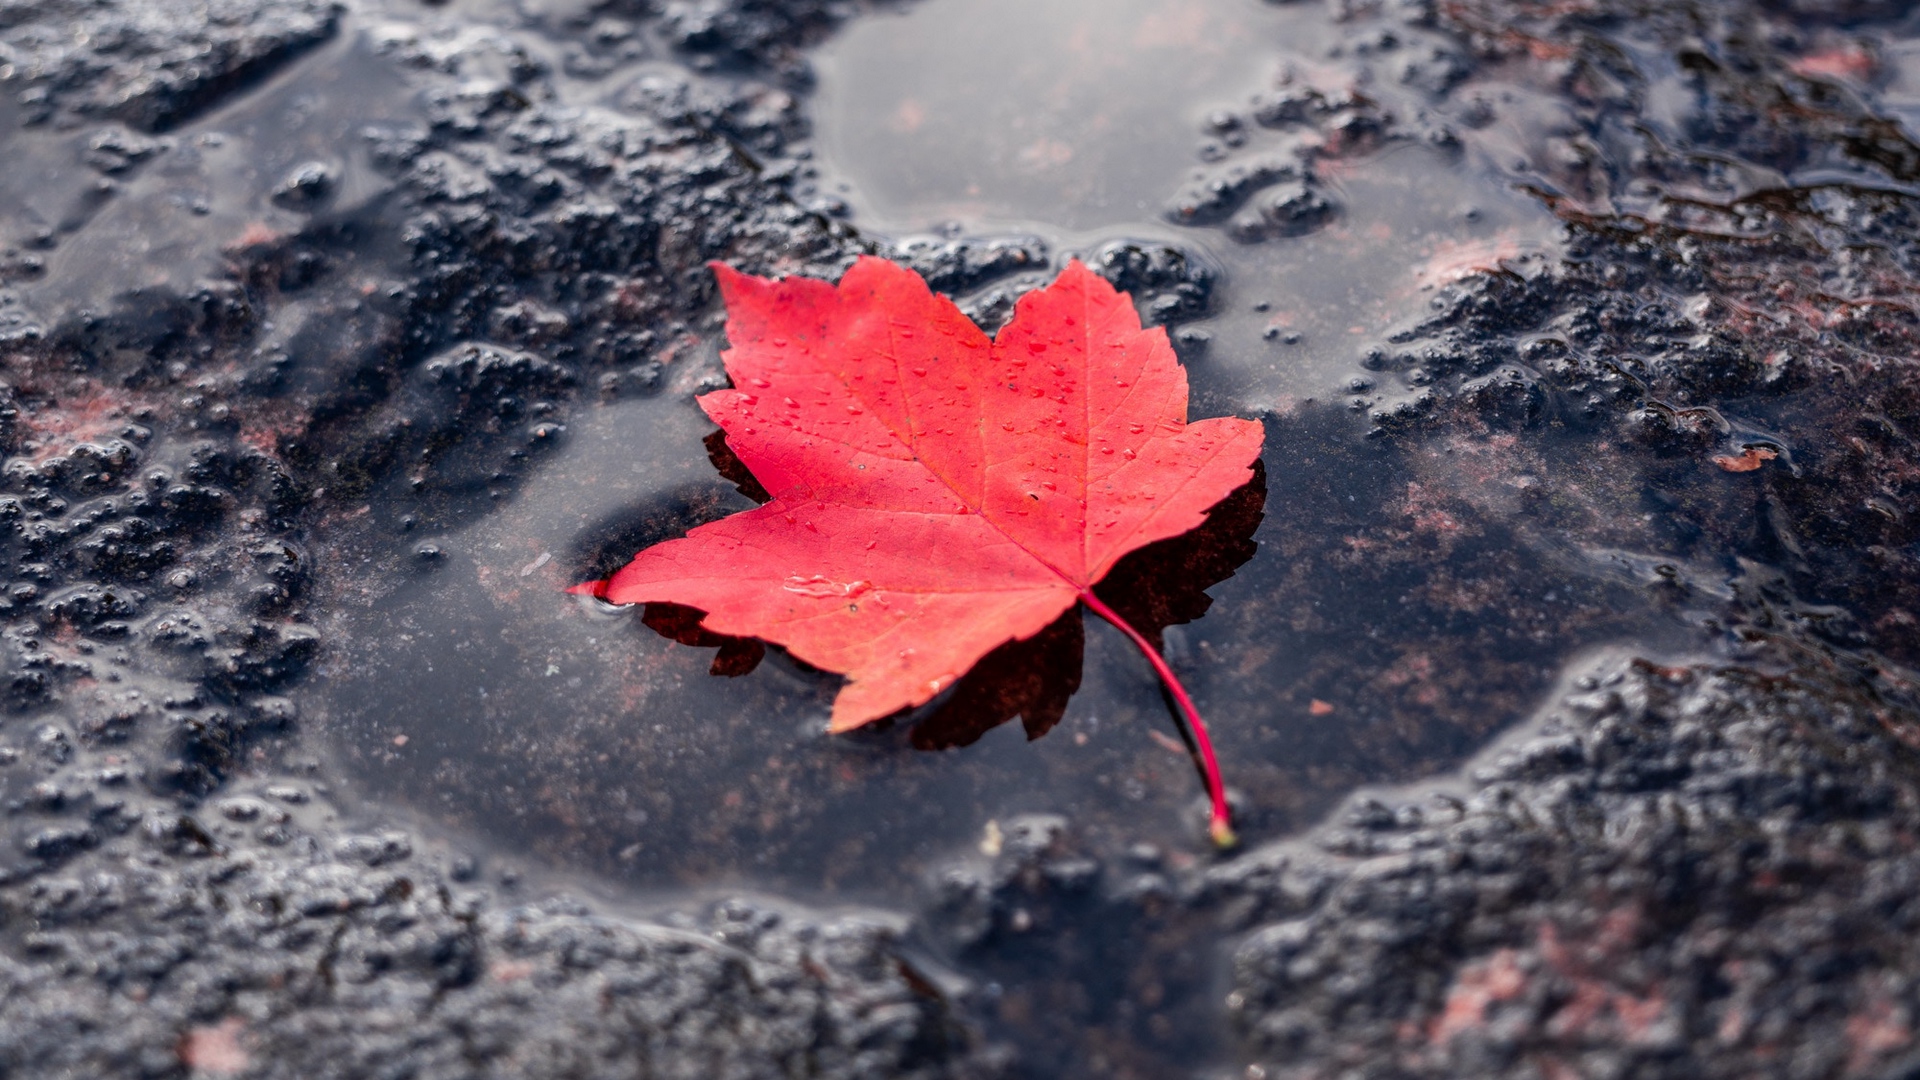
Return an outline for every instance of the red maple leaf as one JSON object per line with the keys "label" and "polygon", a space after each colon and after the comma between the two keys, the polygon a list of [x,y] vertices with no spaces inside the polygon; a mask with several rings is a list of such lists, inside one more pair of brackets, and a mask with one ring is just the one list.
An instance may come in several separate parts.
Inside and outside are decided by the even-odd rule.
{"label": "red maple leaf", "polygon": [[1187,380],[1161,328],[1143,329],[1129,298],[1074,260],[1051,285],[1022,297],[1009,324],[992,340],[917,275],[883,259],[864,257],[836,285],[799,277],[771,282],[713,264],[728,311],[726,368],[735,386],[698,399],[771,501],[647,549],[605,581],[575,587],[614,603],[671,603],[702,610],[701,630],[777,643],[806,663],[847,676],[830,718],[831,731],[845,731],[932,699],[1003,642],[1033,637],[1078,602],[1114,624],[1145,652],[1190,723],[1208,775],[1216,840],[1232,841],[1211,745],[1190,699],[1152,644],[1095,595],[1093,588],[1130,550],[1193,530],[1222,498],[1251,479],[1264,435],[1259,421],[1225,417],[1187,423]]}

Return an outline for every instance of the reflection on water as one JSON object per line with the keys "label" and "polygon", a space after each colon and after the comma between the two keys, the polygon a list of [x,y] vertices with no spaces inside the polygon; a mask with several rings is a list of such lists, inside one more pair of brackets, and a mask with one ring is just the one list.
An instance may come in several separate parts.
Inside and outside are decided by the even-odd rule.
{"label": "reflection on water", "polygon": [[1275,45],[1315,52],[1333,33],[1324,12],[1312,6],[1287,7],[1213,0],[1118,0],[1034,3],[1021,0],[936,1],[854,23],[819,51],[822,80],[814,108],[822,153],[845,174],[861,223],[1042,222],[1059,229],[1082,230],[1152,221],[1183,177],[1198,140],[1197,127],[1211,103],[1237,98],[1275,69]]}

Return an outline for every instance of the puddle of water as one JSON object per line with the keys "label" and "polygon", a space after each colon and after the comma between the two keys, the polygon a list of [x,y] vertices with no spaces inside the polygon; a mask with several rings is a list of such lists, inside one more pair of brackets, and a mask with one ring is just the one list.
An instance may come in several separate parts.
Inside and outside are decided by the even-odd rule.
{"label": "puddle of water", "polygon": [[1111,844],[1148,834],[1181,845],[1192,828],[1195,776],[1174,742],[1149,671],[1124,639],[1101,624],[1086,627],[1084,688],[1048,737],[1029,745],[1018,722],[998,726],[961,750],[916,752],[909,726],[829,738],[824,723],[839,681],[774,654],[744,678],[710,676],[715,650],[675,644],[642,625],[637,613],[561,595],[591,567],[617,566],[626,553],[706,520],[753,505],[716,474],[701,441],[710,428],[680,394],[604,406],[574,424],[567,443],[511,505],[462,530],[423,540],[415,578],[390,594],[340,610],[332,639],[341,643],[319,678],[326,689],[320,720],[336,735],[357,773],[381,789],[478,832],[641,884],[778,884],[847,897],[898,896],[939,860],[978,844],[988,821],[1026,811],[1083,815],[1089,807],[1125,807],[1129,835],[1110,834]]}
{"label": "puddle of water", "polygon": [[1333,33],[1323,13],[1312,6],[1286,7],[1208,0],[1120,0],[1032,3],[1015,0],[940,0],[855,22],[816,54],[821,80],[814,107],[822,154],[844,168],[847,192],[863,225],[1039,221],[1070,231],[1154,220],[1199,140],[1195,130],[1210,103],[1239,98],[1245,88],[1263,83],[1275,64],[1272,42],[1285,41],[1317,51]]}
{"label": "puddle of water", "polygon": [[[1421,293],[1477,270],[1524,263],[1557,251],[1558,223],[1492,159],[1514,160],[1499,124],[1483,134],[1455,122],[1453,142],[1437,135],[1452,114],[1472,111],[1402,83],[1415,56],[1440,45],[1417,39],[1381,46],[1382,31],[1364,18],[1341,24],[1321,4],[1273,5],[1246,0],[1068,0],[1033,6],[1009,0],[940,0],[856,23],[819,50],[820,89],[814,104],[824,191],[849,203],[853,221],[866,232],[894,238],[934,230],[1039,235],[1063,258],[1117,237],[1172,243],[1224,271],[1212,315],[1194,326],[1213,339],[1195,402],[1216,411],[1251,412],[1291,398],[1336,394],[1362,352],[1392,323],[1420,310]],[[1298,221],[1266,224],[1266,238],[1244,243],[1223,235],[1247,229],[1239,220],[1179,228],[1181,198],[1261,168],[1294,171],[1319,209],[1303,204]],[[1284,179],[1246,184],[1246,205],[1296,186]],[[1398,138],[1378,139],[1376,128],[1401,130]]]}
{"label": "puddle of water", "polygon": [[1807,66],[1808,70],[1818,73],[1828,73],[1858,81],[1864,76],[1878,75],[1880,84],[1875,100],[1880,112],[1898,119],[1910,138],[1920,139],[1920,34],[1915,33],[1920,23],[1910,23],[1905,34],[1889,35],[1877,57],[1871,57],[1862,50],[1837,50],[1819,57],[1824,63]]}
{"label": "puddle of water", "polygon": [[[1528,470],[1559,469],[1609,485],[1604,457],[1520,445],[1509,435],[1417,448],[1364,439],[1356,408],[1376,401],[1360,358],[1392,326],[1420,316],[1430,289],[1487,266],[1517,266],[1556,249],[1550,217],[1494,164],[1507,132],[1495,123],[1462,145],[1437,135],[1451,99],[1429,96],[1407,72],[1421,42],[1400,41],[1381,60],[1378,28],[1334,22],[1323,7],[1150,0],[1054,2],[1033,13],[1002,0],[939,0],[857,21],[823,49],[815,115],[825,184],[846,178],[860,229],[900,237],[957,220],[960,234],[1037,233],[1060,258],[1118,237],[1175,245],[1220,269],[1212,311],[1185,336],[1195,415],[1237,413],[1267,420],[1269,489],[1256,552],[1216,587],[1206,619],[1167,631],[1167,650],[1209,717],[1231,784],[1243,792],[1242,831],[1256,839],[1304,826],[1356,784],[1422,775],[1457,759],[1531,705],[1572,651],[1608,637],[1660,638],[1683,622],[1650,608],[1636,576],[1542,540],[1524,508]],[[1201,792],[1147,665],[1105,624],[1087,623],[1080,664],[1064,627],[1050,663],[1013,672],[1068,700],[1056,726],[1030,743],[1017,722],[955,736],[926,724],[827,738],[822,727],[837,681],[774,655],[745,677],[709,676],[716,650],[673,643],[642,625],[639,615],[561,598],[563,587],[615,567],[630,551],[748,503],[714,472],[692,388],[713,363],[711,347],[658,396],[589,408],[509,502],[442,536],[400,589],[341,609],[316,714],[373,789],[516,847],[639,886],[745,883],[855,899],[894,897],[1010,813],[1061,812],[1106,852],[1143,840],[1196,853]],[[1245,217],[1266,189],[1294,184],[1330,208],[1296,230]],[[1292,163],[1183,225],[1183,200],[1279,158]],[[372,516],[396,543],[411,543],[377,505]],[[914,749],[920,743],[976,742],[934,753]],[[1637,510],[1637,487],[1609,496]]]}

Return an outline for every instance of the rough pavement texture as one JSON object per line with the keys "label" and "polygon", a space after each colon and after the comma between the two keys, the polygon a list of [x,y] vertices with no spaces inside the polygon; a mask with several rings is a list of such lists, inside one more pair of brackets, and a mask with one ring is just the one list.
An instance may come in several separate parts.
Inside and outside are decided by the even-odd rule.
{"label": "rough pavement texture", "polygon": [[[1683,660],[1609,661],[1551,718],[1491,754],[1453,796],[1376,795],[1310,838],[1208,869],[1154,850],[1096,861],[1052,818],[1010,822],[1002,853],[930,884],[916,932],[899,916],[829,916],[764,902],[679,905],[691,915],[627,916],[580,904],[516,905],[511,888],[419,836],[331,817],[324,767],[301,751],[291,691],[326,644],[312,629],[319,525],[338,538],[364,504],[425,535],[504,499],[582,401],[712,382],[713,298],[704,261],[829,275],[868,246],[788,152],[806,134],[804,47],[851,13],[837,4],[679,1],[497,19],[294,4],[17,4],[0,9],[0,121],[85,164],[103,201],[212,146],[183,129],[323,48],[390,80],[398,107],[338,132],[339,160],[295,159],[245,193],[244,227],[173,284],[96,311],[63,292],[89,271],[51,258],[66,221],[0,251],[5,594],[0,594],[0,767],[8,848],[0,885],[0,1071],[18,1075],[497,1076],[944,1076],[998,1071],[981,1014],[1018,1029],[1029,1072],[1170,1075],[1245,1052],[1253,1075],[1901,1075],[1914,1049],[1915,700],[1897,665],[1919,661],[1913,197],[1866,180],[1912,181],[1920,152],[1870,105],[1875,5],[1800,13],[1710,5],[1400,5],[1400,83],[1438,101],[1481,74],[1522,85],[1553,114],[1521,123],[1530,182],[1568,225],[1568,258],[1543,270],[1470,273],[1366,357],[1349,401],[1405,477],[1404,528],[1366,532],[1378,559],[1301,555],[1300,595],[1420,575],[1472,529],[1534,554],[1470,583],[1428,582],[1424,611],[1501,612],[1518,636],[1563,620],[1528,569],[1569,546],[1617,551],[1623,587],[1661,597],[1697,635]],[[1241,240],[1283,240],[1338,213],[1313,169],[1230,161],[1170,197],[1167,216]],[[1051,254],[1037,237],[903,240],[895,250],[990,325]],[[1312,125],[1328,159],[1392,138],[1466,139],[1436,121],[1385,118],[1368,99],[1278,95],[1255,103],[1249,123]],[[1092,261],[1169,323],[1207,310],[1213,274],[1185,252],[1119,243]],[[434,560],[425,547],[325,553],[374,577]],[[1216,924],[1236,933],[1229,1036],[1215,1031]],[[915,933],[988,983],[978,994],[913,962]],[[1493,94],[1465,119],[1492,126],[1512,101]],[[657,62],[619,86],[595,83],[635,58]]]}
{"label": "rough pavement texture", "polygon": [[[1352,405],[1408,454],[1468,454],[1475,482],[1426,507],[1466,524],[1519,496],[1522,545],[1557,536],[1603,554],[1697,629],[1717,660],[1613,659],[1599,666],[1540,724],[1471,766],[1469,785],[1358,798],[1308,842],[1260,851],[1205,879],[1227,922],[1250,929],[1235,954],[1231,1009],[1259,1076],[1906,1076],[1915,1069],[1912,903],[1920,793],[1914,749],[1915,592],[1920,580],[1913,515],[1916,399],[1913,197],[1885,185],[1910,178],[1915,146],[1862,99],[1876,65],[1850,21],[1888,13],[1863,6],[1797,23],[1776,12],[1721,6],[1595,8],[1493,4],[1441,8],[1485,64],[1499,64],[1561,103],[1523,171],[1569,227],[1569,255],[1554,267],[1475,276],[1435,295],[1431,313],[1368,354]],[[1674,84],[1686,86],[1687,107],[1646,123],[1648,100]],[[1780,177],[1803,171],[1829,178],[1787,188]]]}
{"label": "rough pavement texture", "polygon": [[157,804],[96,851],[60,863],[8,897],[13,953],[4,962],[0,1061],[16,1076],[175,1076],[186,1066],[204,1074],[273,1077],[761,1077],[765,1076],[932,1077],[964,1073],[968,1038],[925,979],[900,959],[898,918],[811,915],[739,899],[657,922],[597,914],[585,904],[555,900],[521,907],[471,882],[471,868],[415,856],[405,833],[342,834],[336,825],[326,846],[296,820],[306,789],[284,786],[211,804],[206,822]]}
{"label": "rough pavement texture", "polygon": [[1766,1076],[1905,1075],[1912,1066],[1916,846],[1915,690],[1818,657],[1796,656],[1794,674],[1765,663],[1668,667],[1614,659],[1584,676],[1546,721],[1474,764],[1467,788],[1378,793],[1354,800],[1312,843],[1260,852],[1210,876],[1208,889],[1235,921],[1261,923],[1236,950],[1230,1008],[1268,1076],[1318,1076],[1349,1067],[1366,1076]]}
{"label": "rough pavement texture", "polygon": [[[702,262],[716,255],[825,270],[858,248],[786,197],[742,147],[775,145],[794,116],[793,98],[760,82],[726,96],[655,78],[633,85],[619,109],[555,110],[545,62],[512,33],[385,24],[362,48],[413,80],[425,106],[419,122],[352,131],[390,197],[336,213],[343,164],[302,164],[252,196],[297,216],[247,230],[200,281],[100,313],[69,308],[42,255],[60,230],[24,237],[5,262],[11,316],[0,438],[9,457],[0,503],[9,585],[0,606],[7,719],[0,743],[7,798],[0,1071],[19,1076],[953,1076],[991,1072],[995,1058],[940,991],[904,959],[899,916],[823,915],[751,901],[680,905],[687,913],[621,917],[563,901],[517,906],[507,885],[460,859],[423,852],[404,830],[356,835],[331,815],[313,761],[282,757],[295,708],[280,692],[301,676],[321,645],[308,617],[316,573],[302,526],[384,481],[396,485],[474,432],[485,458],[419,498],[425,516],[484,505],[528,451],[561,437],[554,399],[657,379],[660,350],[708,308]],[[336,5],[51,5],[6,9],[0,73],[29,131],[60,133],[75,119],[125,122],[76,138],[105,191],[209,145],[192,137],[149,139],[279,70],[339,29]],[[681,46],[747,61],[793,45],[786,9],[676,6],[659,21]],[[403,237],[374,267],[351,263],[358,227]],[[616,19],[575,60],[624,48]]]}
{"label": "rough pavement texture", "polygon": [[252,0],[211,4],[158,1],[141,3],[9,2],[0,8],[0,76],[13,87],[29,121],[116,118],[143,132],[166,128],[221,100],[335,33],[343,8],[338,2],[257,3]]}

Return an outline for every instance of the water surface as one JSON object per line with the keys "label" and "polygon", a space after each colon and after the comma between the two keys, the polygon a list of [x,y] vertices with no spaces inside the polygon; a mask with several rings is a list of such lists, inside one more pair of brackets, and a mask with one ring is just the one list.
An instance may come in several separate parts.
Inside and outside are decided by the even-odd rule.
{"label": "water surface", "polygon": [[[1017,5],[997,0],[938,0],[860,18],[820,48],[813,118],[821,186],[846,195],[852,224],[875,238],[1039,236],[1057,264],[1116,238],[1176,247],[1216,273],[1211,309],[1181,326],[1197,415],[1257,415],[1268,425],[1266,512],[1253,556],[1216,588],[1206,617],[1168,631],[1168,651],[1210,722],[1251,839],[1301,828],[1354,785],[1440,770],[1528,710],[1568,654],[1596,641],[1675,625],[1637,600],[1633,576],[1539,536],[1524,513],[1512,435],[1426,448],[1368,439],[1368,412],[1388,398],[1366,360],[1442,286],[1480,269],[1519,271],[1556,249],[1557,226],[1477,144],[1441,133],[1453,98],[1407,75],[1410,56],[1432,58],[1439,39],[1379,48],[1381,27],[1318,7],[1152,0]],[[403,586],[341,611],[338,640],[359,644],[332,662],[325,710],[356,771],[378,789],[506,842],[635,885],[759,884],[827,896],[895,896],[1014,813],[1060,812],[1109,853],[1146,840],[1200,858],[1199,785],[1149,668],[1110,627],[1088,622],[1079,685],[1056,728],[1031,742],[1016,722],[944,751],[916,750],[913,719],[833,739],[822,732],[837,680],[775,655],[748,676],[709,676],[714,650],[669,642],[624,613],[561,597],[560,589],[618,564],[619,554],[748,504],[710,465],[693,394],[719,377],[711,338],[669,369],[656,395],[588,408],[510,501],[472,525],[423,539],[437,551]],[[1328,208],[1302,228],[1238,239],[1230,215],[1182,216],[1196,176],[1280,159]],[[1299,120],[1259,120],[1256,102],[1288,94],[1308,103]],[[1070,688],[1071,662],[1045,677]]]}

